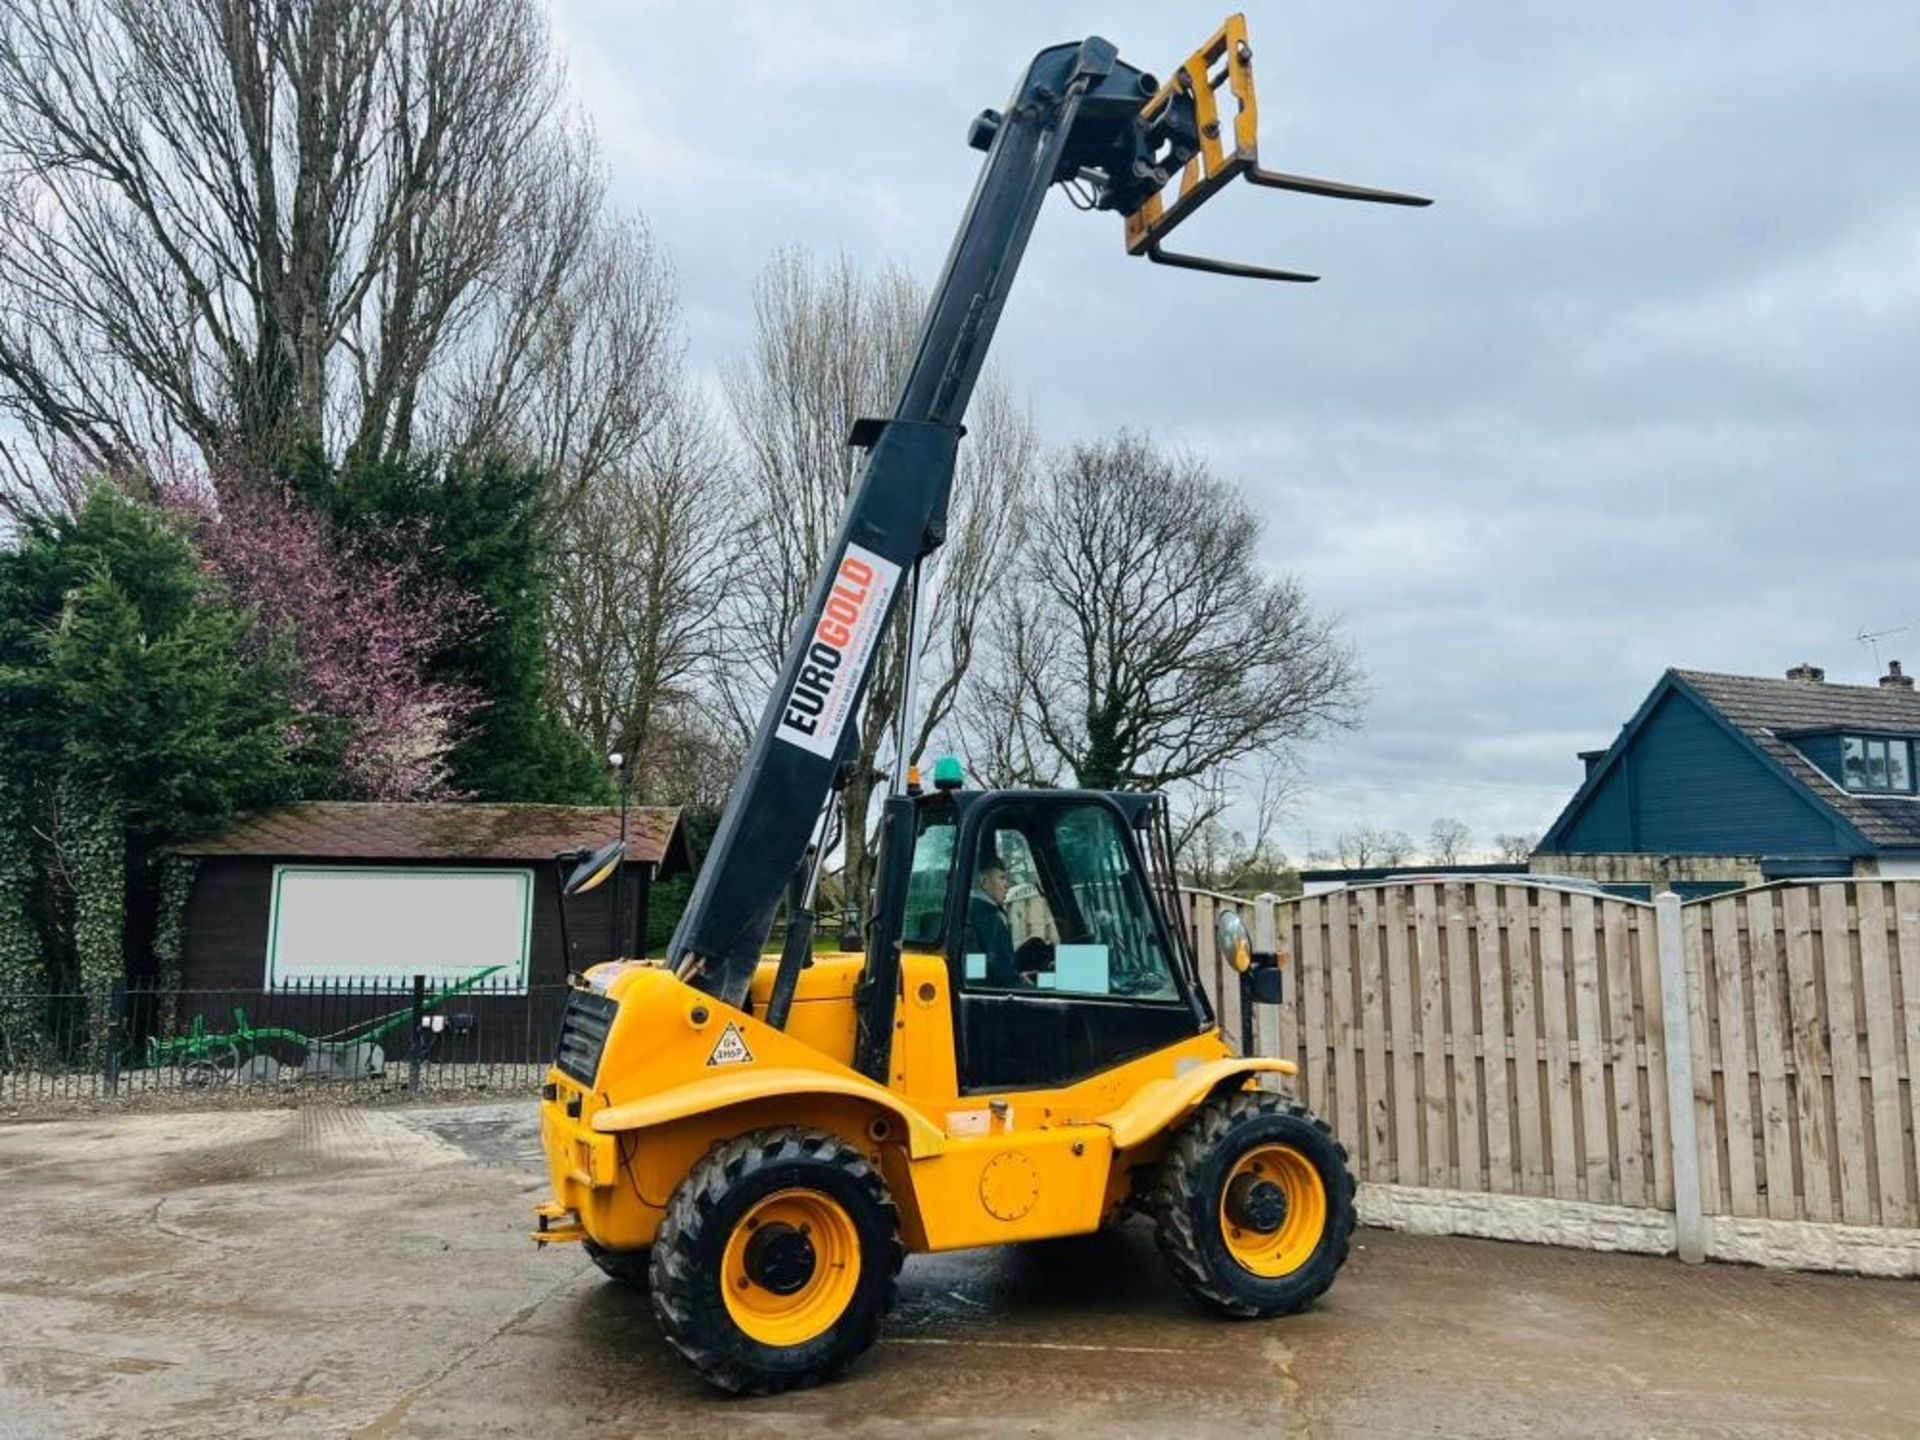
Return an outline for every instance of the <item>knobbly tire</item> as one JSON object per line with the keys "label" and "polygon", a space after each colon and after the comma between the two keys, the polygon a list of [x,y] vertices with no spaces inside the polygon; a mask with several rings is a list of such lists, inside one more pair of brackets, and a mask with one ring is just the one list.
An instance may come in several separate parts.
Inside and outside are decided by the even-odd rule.
{"label": "knobbly tire", "polygon": [[646,1291],[650,1284],[650,1249],[620,1251],[606,1248],[590,1239],[582,1240],[582,1248],[595,1265],[610,1279],[622,1285]]}
{"label": "knobbly tire", "polygon": [[1268,1092],[1235,1092],[1213,1096],[1177,1131],[1162,1160],[1152,1201],[1158,1243],[1174,1275],[1201,1301],[1229,1315],[1246,1318],[1279,1316],[1304,1309],[1328,1289],[1348,1254],[1355,1213],[1355,1188],[1344,1151],[1325,1122],[1285,1096]]}
{"label": "knobbly tire", "polygon": [[896,1208],[881,1177],[861,1154],[830,1133],[792,1127],[756,1131],[717,1147],[694,1166],[676,1190],[651,1250],[651,1303],[665,1337],[709,1382],[729,1392],[765,1394],[818,1383],[839,1373],[874,1343],[882,1317],[891,1307],[903,1255]]}

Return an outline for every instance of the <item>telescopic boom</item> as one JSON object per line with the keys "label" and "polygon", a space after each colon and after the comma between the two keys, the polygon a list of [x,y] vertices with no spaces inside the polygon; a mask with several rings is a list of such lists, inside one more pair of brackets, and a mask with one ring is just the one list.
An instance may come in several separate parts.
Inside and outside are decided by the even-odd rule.
{"label": "telescopic boom", "polygon": [[[1042,201],[1053,184],[1071,184],[1092,207],[1126,216],[1128,250],[1158,262],[1254,278],[1310,282],[1313,275],[1165,252],[1159,241],[1236,175],[1261,185],[1341,198],[1420,206],[1425,199],[1261,170],[1258,164],[1252,57],[1241,16],[1235,15],[1165,83],[1120,60],[1113,44],[1096,37],[1043,50],[1032,61],[1004,112],[985,111],[973,122],[969,143],[988,153],[926,315],[913,359],[890,418],[858,420],[849,441],[870,453],[829,550],[670,948],[668,961],[683,977],[731,1006],[744,1003],[783,891],[810,903],[807,854],[839,774],[858,751],[857,722],[873,658],[903,600],[915,589],[921,562],[943,543],[962,420]],[[867,984],[892,988],[900,938],[877,923],[871,936]],[[882,878],[912,830],[898,779],[882,839]],[[1220,116],[1221,90],[1238,106],[1230,122]],[[1180,189],[1170,202],[1161,197],[1177,175]]]}

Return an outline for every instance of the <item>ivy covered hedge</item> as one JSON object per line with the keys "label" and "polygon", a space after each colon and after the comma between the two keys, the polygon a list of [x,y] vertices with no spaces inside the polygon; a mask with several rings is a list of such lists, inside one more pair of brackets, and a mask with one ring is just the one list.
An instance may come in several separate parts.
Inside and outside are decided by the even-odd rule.
{"label": "ivy covered hedge", "polygon": [[[160,885],[165,847],[223,827],[239,809],[296,799],[323,788],[330,761],[323,744],[297,723],[285,648],[250,635],[247,618],[205,573],[175,518],[102,488],[71,516],[52,516],[28,525],[0,559],[0,989],[104,992],[145,949],[146,938],[127,935],[131,885]],[[33,1019],[25,1012],[13,1017],[10,1032]]]}
{"label": "ivy covered hedge", "polygon": [[24,808],[14,787],[0,780],[0,1028],[12,1035],[32,1028],[37,1005],[29,997],[48,988],[48,979],[38,926],[33,913],[37,877]]}
{"label": "ivy covered hedge", "polygon": [[185,946],[185,920],[187,905],[200,862],[191,856],[168,855],[161,862],[158,900],[154,922],[151,949],[156,968],[155,981],[164,996],[161,1026],[164,1031],[171,1033],[177,1018],[178,991],[181,985]]}
{"label": "ivy covered hedge", "polygon": [[402,460],[342,467],[315,457],[298,465],[284,486],[267,480],[161,484],[152,504],[103,482],[70,514],[45,514],[0,539],[0,1023],[16,1034],[32,1014],[7,1015],[8,994],[90,991],[123,979],[170,989],[179,984],[182,918],[192,870],[168,860],[174,846],[223,829],[240,812],[308,798],[410,798],[446,787],[477,800],[577,803],[611,799],[601,762],[553,715],[543,629],[551,541],[542,475],[498,459],[465,463]]}

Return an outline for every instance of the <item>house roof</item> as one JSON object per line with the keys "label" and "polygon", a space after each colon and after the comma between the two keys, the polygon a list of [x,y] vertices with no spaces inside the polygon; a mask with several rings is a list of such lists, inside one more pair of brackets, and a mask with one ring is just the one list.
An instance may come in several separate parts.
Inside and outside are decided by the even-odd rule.
{"label": "house roof", "polygon": [[1689,669],[1669,672],[1830,809],[1876,846],[1897,848],[1920,845],[1920,800],[1910,797],[1868,795],[1845,790],[1816,767],[1785,737],[1812,732],[1840,730],[1920,736],[1920,693],[1901,689],[1728,675]]}
{"label": "house roof", "polygon": [[[479,804],[463,802],[388,803],[323,801],[292,805],[243,816],[222,834],[176,847],[177,853],[194,856],[254,856],[402,860],[547,860],[560,850],[599,847],[619,834],[619,810],[614,807]],[[635,807],[628,812],[629,860],[655,864],[672,857],[675,869],[684,866],[684,848],[677,838],[678,809],[667,807]]]}

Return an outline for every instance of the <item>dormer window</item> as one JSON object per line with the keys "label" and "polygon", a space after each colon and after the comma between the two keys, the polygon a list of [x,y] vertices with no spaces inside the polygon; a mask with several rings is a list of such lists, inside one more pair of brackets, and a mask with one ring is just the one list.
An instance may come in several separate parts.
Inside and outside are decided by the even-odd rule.
{"label": "dormer window", "polygon": [[1881,737],[1845,736],[1842,740],[1842,778],[1847,789],[1864,792],[1911,793],[1913,786],[1910,748],[1907,740]]}

